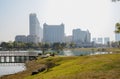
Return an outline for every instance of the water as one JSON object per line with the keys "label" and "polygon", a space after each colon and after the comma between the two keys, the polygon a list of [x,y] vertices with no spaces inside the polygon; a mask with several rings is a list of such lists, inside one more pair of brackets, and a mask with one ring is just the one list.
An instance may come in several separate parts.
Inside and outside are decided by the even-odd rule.
{"label": "water", "polygon": [[5,75],[12,74],[25,70],[26,68],[24,63],[0,63],[0,76]]}
{"label": "water", "polygon": [[87,55],[91,55],[104,54],[111,54],[113,52],[99,52],[87,51],[81,51],[77,50],[79,51],[75,50],[67,50],[60,52],[59,56],[60,55],[69,56],[78,56]]}

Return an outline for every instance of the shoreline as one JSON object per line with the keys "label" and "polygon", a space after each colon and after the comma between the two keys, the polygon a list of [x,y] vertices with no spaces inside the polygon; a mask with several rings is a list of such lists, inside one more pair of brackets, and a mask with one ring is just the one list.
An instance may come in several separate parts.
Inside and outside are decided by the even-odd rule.
{"label": "shoreline", "polygon": [[96,51],[94,52],[99,51],[112,52],[115,53],[120,53],[120,48],[66,48],[62,50],[69,50],[82,51]]}
{"label": "shoreline", "polygon": [[[25,76],[30,76],[31,72],[36,70],[42,66],[44,66],[42,65],[46,62],[43,62],[45,59],[38,58],[38,60],[35,60],[29,61],[25,63],[26,69],[26,70],[13,74],[8,75],[0,76],[0,79],[3,79],[1,78],[6,79],[12,78],[13,79],[14,76],[15,78],[18,77],[18,79],[21,79],[21,77],[19,78],[18,76],[27,77]],[[73,49],[63,49],[66,50],[77,50],[81,51],[79,50],[84,51],[93,51],[91,50],[99,51],[97,50],[101,48],[75,48]],[[113,53],[111,54],[120,53],[120,49],[118,48],[105,48],[106,50],[104,51],[109,51]],[[57,56],[53,57],[55,58],[59,57]],[[40,61],[44,63],[39,63],[37,62],[41,62]],[[52,56],[51,58],[53,58]],[[68,57],[69,57],[69,56],[68,55]]]}
{"label": "shoreline", "polygon": [[[49,72],[46,71],[43,73],[38,74],[41,75],[42,78],[42,75],[55,71],[55,72],[58,72],[55,70],[55,68],[59,68],[60,67],[60,70],[62,68],[62,65],[66,64],[66,66],[65,67],[67,67],[68,66],[68,64],[66,64],[67,63],[69,62],[70,65],[71,67],[70,68],[72,67],[73,64],[74,64],[74,62],[76,62],[75,66],[76,66],[76,64],[79,65],[80,68],[85,66],[87,67],[86,64],[89,62],[89,65],[91,65],[92,68],[92,64],[91,63],[93,63],[94,65],[96,65],[96,66],[100,64],[96,64],[97,62],[96,60],[98,60],[98,63],[100,61],[106,62],[106,64],[108,64],[107,66],[108,66],[108,68],[109,68],[109,63],[107,63],[107,62],[113,62],[113,65],[114,65],[114,61],[109,61],[109,58],[113,57],[116,58],[116,62],[119,59],[119,56],[120,54],[109,54],[109,55],[94,55],[94,56],[83,56],[81,57],[81,56],[78,56],[76,57],[76,56],[68,56],[68,57],[57,57],[56,55],[55,57],[45,58],[44,59],[39,58],[38,60],[33,60],[34,61],[26,62],[26,67],[28,68],[24,71],[17,73],[16,74],[8,75],[2,77],[0,77],[0,79],[24,79],[25,78],[25,79],[29,79],[30,76],[30,78],[33,77],[31,74],[31,72],[32,72],[43,66],[45,63],[48,62],[48,59],[50,61],[57,64],[59,62],[59,64],[55,66],[55,68],[53,67],[53,71],[50,70]],[[84,64],[81,63],[82,60],[84,60],[85,62],[88,62]],[[33,79],[37,79],[38,78],[38,75],[35,75],[34,77],[37,77]],[[85,73],[87,75],[88,74],[89,75],[92,75],[88,73]],[[70,61],[74,61],[74,62],[70,62]],[[90,72],[89,69],[87,71]],[[74,61],[74,60],[77,60],[77,61]],[[70,64],[70,63],[73,63],[73,64]],[[93,67],[93,68],[96,68],[96,67]],[[95,73],[94,74],[92,74],[94,76]],[[81,78],[81,79],[84,79],[84,78]],[[86,57],[88,58],[86,59]],[[108,56],[109,58],[107,58]],[[105,59],[106,61],[104,61]],[[77,64],[79,62],[79,64]],[[103,66],[101,66],[102,68]],[[44,77],[43,79],[45,79]],[[91,77],[90,79],[92,79]],[[109,72],[109,69],[108,72]],[[93,61],[94,60],[94,62]],[[80,64],[82,64],[80,65]],[[83,65],[85,65],[83,66]],[[105,67],[106,68],[106,66]],[[84,71],[84,69],[83,70]],[[103,70],[105,70],[103,69]],[[118,58],[118,59],[117,58]],[[85,60],[84,60],[85,59]],[[90,61],[91,60],[91,61]],[[84,62],[83,62],[84,63]],[[118,63],[119,64],[119,63]],[[60,64],[60,65],[59,64]],[[111,66],[110,66],[111,67]],[[66,68],[67,69],[67,68]],[[58,69],[59,70],[59,69]],[[68,69],[69,70],[69,69]],[[93,71],[93,70],[92,70]],[[64,72],[65,73],[65,72]],[[99,74],[99,73],[98,73]],[[28,77],[28,78],[27,77]],[[65,79],[65,78],[64,78]]]}

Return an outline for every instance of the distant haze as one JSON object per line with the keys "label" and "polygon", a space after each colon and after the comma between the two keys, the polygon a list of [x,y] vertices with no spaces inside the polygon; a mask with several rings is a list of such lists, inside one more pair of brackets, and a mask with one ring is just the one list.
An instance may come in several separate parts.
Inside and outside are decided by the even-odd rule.
{"label": "distant haze", "polygon": [[43,23],[52,24],[59,24],[64,23],[65,25],[65,34],[68,35],[72,35],[72,30],[78,28],[83,29],[81,30],[86,30],[88,29],[91,33],[92,37],[110,37],[112,41],[113,39],[114,41],[114,34],[115,24],[116,22],[120,22],[120,2],[111,2],[111,0],[0,0],[0,41],[14,41],[15,36],[18,35],[28,35],[29,33],[29,14],[32,13],[36,13],[40,23],[40,24],[43,29]]}

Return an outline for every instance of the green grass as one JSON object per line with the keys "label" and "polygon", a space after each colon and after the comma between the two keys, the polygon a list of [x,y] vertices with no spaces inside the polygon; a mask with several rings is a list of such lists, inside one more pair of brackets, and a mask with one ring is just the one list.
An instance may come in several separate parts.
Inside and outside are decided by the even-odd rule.
{"label": "green grass", "polygon": [[[69,50],[82,51],[103,51],[116,53],[120,53],[120,48],[74,48],[72,49],[63,49],[65,50]],[[105,50],[102,50],[103,49]]]}
{"label": "green grass", "polygon": [[[55,63],[59,65],[52,68],[48,71],[45,71],[36,75],[32,76],[29,76],[23,79],[102,79],[100,78],[107,79],[116,79],[120,78],[120,54],[111,54],[107,55],[103,55],[89,56],[73,57],[58,57],[45,59],[44,61],[50,61]],[[41,62],[41,60],[36,61],[39,62]]]}
{"label": "green grass", "polygon": [[[31,61],[27,63],[27,70],[22,72],[17,73],[12,75],[5,76],[2,78],[0,78],[1,79],[120,79],[120,54],[118,53],[116,54],[111,54],[101,55],[85,56],[81,56],[65,57],[58,57],[60,56],[45,58],[43,59],[39,58],[39,59],[35,61]],[[55,64],[57,66],[55,66],[51,68],[47,71],[47,70],[38,74],[32,76],[31,73],[32,71],[36,70],[45,64],[49,62],[51,62]]]}

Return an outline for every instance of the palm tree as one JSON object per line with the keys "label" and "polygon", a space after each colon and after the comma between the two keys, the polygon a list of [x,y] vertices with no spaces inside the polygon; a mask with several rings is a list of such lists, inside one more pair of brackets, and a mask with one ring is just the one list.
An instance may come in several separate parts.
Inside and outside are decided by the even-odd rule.
{"label": "palm tree", "polygon": [[[116,23],[115,27],[116,27],[115,33],[118,34],[120,34],[120,23]],[[120,47],[120,41],[116,42],[118,43],[118,47]]]}
{"label": "palm tree", "polygon": [[116,23],[115,27],[116,27],[115,33],[120,33],[120,23]]}

